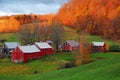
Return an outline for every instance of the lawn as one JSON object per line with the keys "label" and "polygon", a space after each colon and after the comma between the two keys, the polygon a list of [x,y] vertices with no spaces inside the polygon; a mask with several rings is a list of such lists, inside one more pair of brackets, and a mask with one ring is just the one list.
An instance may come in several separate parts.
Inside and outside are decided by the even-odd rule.
{"label": "lawn", "polygon": [[[72,28],[64,27],[65,35],[65,40],[74,40],[78,41],[80,39],[78,39],[80,35],[74,30]],[[94,41],[97,42],[98,40],[98,42],[102,41],[100,42],[105,42],[110,46],[117,43],[114,43],[116,42],[106,39],[101,38],[103,37],[91,35],[86,35],[85,38],[90,42]]]}
{"label": "lawn", "polygon": [[[68,27],[64,27],[65,39],[66,40],[73,40],[78,41],[79,35],[76,31]],[[84,37],[86,38],[86,39],[91,42],[94,41],[101,41],[105,42],[110,45],[116,44],[115,43],[115,42],[110,40],[104,39],[99,36],[89,35],[88,35]],[[19,40],[16,34],[14,33],[2,33],[4,34],[0,34],[0,39],[6,39],[7,41],[14,42],[19,42]],[[1,45],[1,44],[0,43],[0,45]]]}
{"label": "lawn", "polygon": [[[8,41],[9,42],[14,42],[19,41],[17,35],[14,33],[0,33],[0,40],[4,39]],[[0,42],[0,47],[2,45]]]}
{"label": "lawn", "polygon": [[[111,53],[113,52],[105,53],[97,53],[91,54],[91,63],[77,67],[67,69],[57,70],[58,66],[58,61],[61,60],[68,60],[72,59],[72,54],[68,52],[69,53],[60,54],[56,54],[44,57],[43,58],[31,61],[30,61],[27,63],[11,63],[9,59],[1,59],[0,62],[0,80],[34,80],[119,80],[120,78],[120,67],[119,69],[120,63],[119,64],[120,59],[120,53]],[[38,74],[34,74],[35,69],[36,70],[38,71]],[[45,61],[46,58],[48,58],[48,61]]]}
{"label": "lawn", "polygon": [[[120,63],[120,52],[118,53],[109,52],[107,53],[97,53],[91,54],[91,63],[84,65],[72,68],[67,69],[57,70],[58,68],[59,62],[62,60],[68,61],[72,59],[73,58],[71,53],[70,52],[66,52],[64,53],[60,53],[52,55],[46,56],[42,58],[30,61],[29,61],[26,63],[12,63],[9,58],[0,59],[0,80],[119,80],[120,78],[120,67],[119,69]],[[64,28],[65,32],[65,40],[74,40],[78,41],[78,39],[79,35],[77,34],[75,30],[74,30],[70,28],[66,27]],[[4,34],[0,34],[0,39],[5,39],[8,41],[14,42],[19,41],[15,33],[8,33]],[[110,45],[115,44],[115,42],[105,39],[100,38],[102,37],[89,35],[85,37],[91,42],[92,41],[104,41],[108,43]],[[45,60],[48,59],[48,61]],[[34,73],[37,72],[37,74]]]}

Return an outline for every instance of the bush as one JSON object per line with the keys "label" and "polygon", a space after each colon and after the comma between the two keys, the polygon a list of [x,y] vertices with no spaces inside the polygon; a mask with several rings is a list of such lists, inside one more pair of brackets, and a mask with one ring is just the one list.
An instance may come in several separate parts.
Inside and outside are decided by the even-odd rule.
{"label": "bush", "polygon": [[109,50],[111,52],[120,52],[120,45],[115,45],[115,44],[111,46],[110,45]]}
{"label": "bush", "polygon": [[59,60],[58,70],[67,68],[71,68],[75,66],[75,64],[71,61],[67,61],[61,60],[60,62]]}

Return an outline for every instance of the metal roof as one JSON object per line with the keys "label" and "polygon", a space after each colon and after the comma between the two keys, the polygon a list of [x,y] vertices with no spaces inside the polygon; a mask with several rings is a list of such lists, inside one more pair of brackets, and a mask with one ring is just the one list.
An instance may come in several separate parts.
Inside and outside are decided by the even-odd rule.
{"label": "metal roof", "polygon": [[41,49],[52,48],[47,42],[35,42],[36,45]]}
{"label": "metal roof", "polygon": [[95,46],[104,46],[105,42],[93,42],[91,43]]}
{"label": "metal roof", "polygon": [[4,43],[7,48],[12,49],[17,48],[15,47],[19,46],[18,42],[6,42]]}
{"label": "metal roof", "polygon": [[79,45],[77,41],[76,43],[74,40],[67,40],[66,42],[70,44],[72,46],[78,46]]}
{"label": "metal roof", "polygon": [[28,46],[18,46],[18,47],[21,51],[25,53],[29,53],[40,52],[40,50],[34,45],[30,45]]}

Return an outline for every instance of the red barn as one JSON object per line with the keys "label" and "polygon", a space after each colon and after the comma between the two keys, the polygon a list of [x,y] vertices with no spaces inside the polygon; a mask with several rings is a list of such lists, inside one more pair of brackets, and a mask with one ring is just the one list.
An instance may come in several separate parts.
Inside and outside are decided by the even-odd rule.
{"label": "red barn", "polygon": [[14,50],[12,51],[11,60],[13,62],[25,62],[30,59],[40,58],[42,55],[41,56],[41,52],[35,45],[31,45],[29,46],[19,46]]}
{"label": "red barn", "polygon": [[59,46],[59,49],[62,51],[71,51],[78,50],[78,44],[79,46],[78,42],[76,42],[72,40],[69,40],[63,43],[63,44]]}
{"label": "red barn", "polygon": [[105,52],[106,50],[106,43],[104,42],[92,42],[91,45],[92,51],[99,52]]}
{"label": "red barn", "polygon": [[41,50],[42,56],[52,54],[53,52],[53,50],[51,46],[46,42],[35,42],[35,45]]}

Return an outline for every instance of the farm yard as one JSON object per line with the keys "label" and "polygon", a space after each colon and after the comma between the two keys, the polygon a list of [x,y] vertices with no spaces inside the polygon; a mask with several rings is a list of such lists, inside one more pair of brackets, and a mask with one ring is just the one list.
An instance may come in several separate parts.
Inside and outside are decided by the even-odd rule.
{"label": "farm yard", "polygon": [[[56,53],[46,56],[45,56],[39,59],[30,60],[26,63],[12,63],[10,59],[11,58],[6,58],[0,59],[0,80],[37,80],[57,80],[81,80],[79,79],[86,80],[107,80],[105,79],[114,80],[119,80],[120,76],[119,71],[120,73],[119,69],[120,63],[119,64],[120,58],[120,52],[112,52],[102,53],[102,52],[91,54],[91,62],[88,64],[76,67],[64,69],[58,70],[59,66],[59,65],[61,62],[62,61],[69,61],[73,59],[73,54],[70,52],[58,52],[60,53]],[[89,36],[91,35],[85,37],[90,41],[104,41],[111,45],[115,44],[115,42],[108,40],[100,38],[102,37],[96,36]],[[8,33],[9,37],[6,36],[6,34],[2,34],[1,33],[0,38],[3,38],[7,40],[8,41],[13,41],[11,42],[18,41],[18,40],[14,33]],[[77,41],[78,35],[77,33],[74,33],[76,35],[73,37],[69,36],[71,35],[74,34],[70,32],[66,32],[66,40],[72,39]],[[70,31],[74,31],[71,29],[66,27],[65,30]],[[69,35],[67,34],[71,34]],[[4,37],[2,36],[4,35]]]}
{"label": "farm yard", "polygon": [[0,0],[0,7],[1,5],[0,12],[0,80],[120,80],[120,0],[21,0]]}
{"label": "farm yard", "polygon": [[[2,59],[0,59],[0,80],[34,80],[53,80],[81,80],[79,79],[86,80],[107,80],[105,79],[114,80],[119,80],[120,76],[119,71],[120,73],[119,65],[120,67],[120,62],[119,64],[120,58],[120,53],[111,53],[113,52],[105,53],[99,53],[91,54],[91,62],[88,64],[81,66],[72,68],[57,70],[59,62],[59,60],[70,60],[72,58],[72,54],[68,52],[69,53],[61,53],[48,56],[43,57],[43,58],[27,62],[28,63],[11,63],[9,59],[8,58]],[[45,60],[47,57],[48,61]]]}

